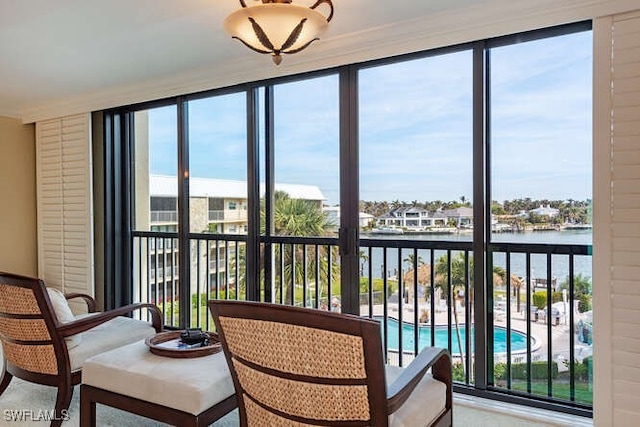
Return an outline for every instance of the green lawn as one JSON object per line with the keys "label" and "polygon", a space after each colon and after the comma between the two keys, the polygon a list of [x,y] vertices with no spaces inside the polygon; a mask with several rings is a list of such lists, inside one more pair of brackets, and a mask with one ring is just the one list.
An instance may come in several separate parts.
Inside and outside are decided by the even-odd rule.
{"label": "green lawn", "polygon": [[[585,382],[581,382],[575,381],[575,401],[578,402],[588,404],[593,404],[593,391],[589,389],[589,385]],[[552,384],[552,389],[553,397],[561,399],[570,400],[570,383],[563,381],[554,381]],[[531,395],[547,396],[548,389],[548,385],[546,381],[532,381],[531,386]],[[513,380],[511,385],[513,390],[524,392],[527,392],[527,386],[526,381],[518,380]]]}
{"label": "green lawn", "polygon": [[[209,313],[205,298],[201,296],[199,314],[196,305],[195,295],[191,307],[192,326],[198,324],[205,329],[208,316],[209,320],[209,329],[214,331],[213,321]],[[576,381],[574,393],[576,402],[587,404],[593,404],[593,392],[588,383],[583,381]],[[570,400],[570,385],[567,380],[553,380],[552,387],[553,397],[560,399]],[[547,396],[548,388],[547,381],[532,381],[531,386],[531,395]],[[520,380],[512,380],[512,390],[527,393],[527,385],[526,381]],[[295,291],[296,301],[302,301],[302,291],[301,287],[296,287]],[[171,306],[168,304],[166,315],[166,322],[170,323],[170,312]],[[177,306],[173,306],[176,321],[178,316],[178,311]],[[224,291],[218,295],[219,299],[225,299],[226,295]],[[235,299],[235,293],[233,292],[229,295],[229,299]],[[339,286],[332,287],[332,294],[335,288],[339,293]],[[308,292],[308,297],[312,297],[314,292]],[[200,322],[195,322],[197,318]],[[503,385],[502,388],[507,388]]]}

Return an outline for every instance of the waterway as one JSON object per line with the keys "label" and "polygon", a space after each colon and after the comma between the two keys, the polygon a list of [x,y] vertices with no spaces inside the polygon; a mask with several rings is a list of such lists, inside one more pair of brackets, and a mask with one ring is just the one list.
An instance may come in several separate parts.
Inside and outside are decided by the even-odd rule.
{"label": "waterway", "polygon": [[[562,244],[583,245],[592,245],[592,230],[533,231],[516,233],[495,233],[491,236],[494,242],[529,243],[540,243],[554,245]],[[447,241],[452,242],[471,241],[473,233],[453,234],[369,235],[361,235],[361,239],[409,240],[428,241]],[[569,272],[569,255],[553,255],[551,265],[551,277],[556,279],[558,284],[567,279]],[[547,278],[547,255],[532,254],[531,259],[531,278]],[[590,278],[592,277],[592,256],[574,256],[574,273]],[[524,254],[512,254],[510,259],[511,265],[511,273],[526,278],[526,260]],[[371,258],[373,276],[380,278],[383,274],[383,253],[381,249],[375,247]],[[387,277],[395,277],[398,272],[398,253],[396,249],[387,249]],[[409,254],[413,254],[412,250],[404,249],[401,254],[402,263],[401,268],[403,274],[410,268],[406,260]],[[506,269],[506,258],[504,253],[494,254],[493,264]],[[420,261],[428,263],[430,259],[430,250],[418,250],[418,256]],[[361,269],[366,277],[369,266],[369,260],[362,259],[361,264]],[[444,251],[435,251],[435,260],[447,253]],[[362,248],[366,253],[366,248]]]}

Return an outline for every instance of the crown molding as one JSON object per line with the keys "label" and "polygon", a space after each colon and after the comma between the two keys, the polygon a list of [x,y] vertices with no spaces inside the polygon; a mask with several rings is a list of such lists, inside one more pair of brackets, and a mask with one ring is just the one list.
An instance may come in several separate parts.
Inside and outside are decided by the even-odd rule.
{"label": "crown molding", "polygon": [[305,72],[457,44],[610,15],[640,9],[636,0],[538,0],[534,1],[514,0],[510,2],[492,2],[500,6],[499,13],[491,2],[480,5],[386,25],[337,37],[328,37],[303,54],[288,56],[279,67],[272,66],[270,61],[264,56],[249,52],[238,59],[215,64],[162,79],[107,89],[67,99],[63,101],[28,107],[16,114],[26,123],[84,112],[94,111],[174,96],[192,93],[249,82]]}
{"label": "crown molding", "polygon": [[12,118],[17,119],[21,119],[22,115],[20,111],[4,109],[0,109],[0,117]]}

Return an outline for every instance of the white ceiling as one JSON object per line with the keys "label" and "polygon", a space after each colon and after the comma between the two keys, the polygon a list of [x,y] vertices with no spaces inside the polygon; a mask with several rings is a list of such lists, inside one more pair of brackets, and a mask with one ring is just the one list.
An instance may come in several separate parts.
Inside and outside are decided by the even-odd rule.
{"label": "white ceiling", "polygon": [[[473,26],[473,16],[483,19],[505,15],[517,16],[536,10],[530,3],[553,4],[551,0],[334,0],[335,17],[321,40],[302,53],[285,57],[281,67],[275,67],[268,56],[258,55],[227,36],[222,29],[222,20],[239,6],[238,0],[0,0],[0,115],[19,117],[26,121],[37,119],[58,110],[62,113],[83,108],[87,111],[246,81],[302,71],[402,51],[428,47],[423,34],[427,28],[438,30],[441,39],[454,29],[448,27],[458,22],[466,22]],[[573,0],[555,0],[555,4],[577,2]],[[313,0],[294,0],[302,4],[311,4]],[[611,0],[591,0],[591,3],[605,3]],[[359,50],[368,52],[364,57],[358,55]],[[459,16],[466,16],[466,21],[460,21]]]}

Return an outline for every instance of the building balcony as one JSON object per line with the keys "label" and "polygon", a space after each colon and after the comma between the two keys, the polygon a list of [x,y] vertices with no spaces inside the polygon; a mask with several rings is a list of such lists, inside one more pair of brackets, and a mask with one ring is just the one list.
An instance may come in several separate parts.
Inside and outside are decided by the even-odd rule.
{"label": "building balcony", "polygon": [[209,222],[245,222],[248,220],[247,211],[245,210],[210,210],[208,215],[209,219]]}
{"label": "building balcony", "polygon": [[172,224],[176,224],[178,221],[178,215],[177,211],[150,211],[150,224],[156,224],[160,223],[165,224],[169,223]]}

